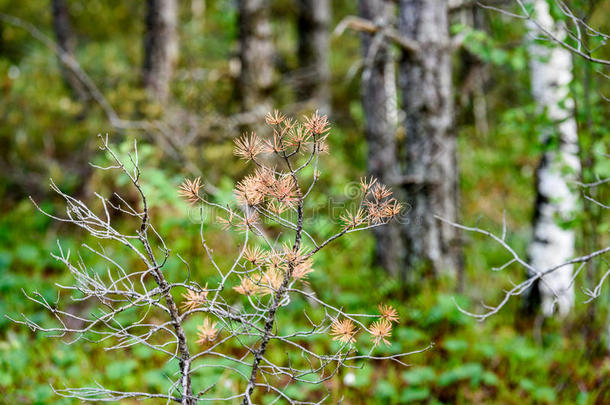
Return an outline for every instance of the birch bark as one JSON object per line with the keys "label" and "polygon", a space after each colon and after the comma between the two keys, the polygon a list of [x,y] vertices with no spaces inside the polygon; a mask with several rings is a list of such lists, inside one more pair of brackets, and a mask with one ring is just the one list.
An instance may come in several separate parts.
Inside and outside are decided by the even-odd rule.
{"label": "birch bark", "polygon": [[[541,142],[546,146],[536,173],[536,199],[533,223],[533,239],[529,246],[528,251],[532,266],[538,270],[542,271],[567,261],[575,255],[575,230],[562,228],[558,222],[570,219],[576,208],[577,194],[570,186],[571,181],[577,180],[580,169],[577,128],[572,111],[575,104],[570,97],[568,87],[572,79],[571,55],[569,51],[557,46],[533,41],[540,34],[532,22],[528,27],[532,40],[529,45],[530,60],[531,88],[534,99],[540,112],[544,112],[553,125],[541,134]],[[571,281],[574,266],[569,265],[545,276],[537,286],[543,314],[550,317],[556,310],[560,316],[566,316],[574,305],[574,290]],[[565,30],[555,23],[550,13],[549,6],[545,0],[535,0],[533,4],[537,21],[563,39],[566,35]]]}

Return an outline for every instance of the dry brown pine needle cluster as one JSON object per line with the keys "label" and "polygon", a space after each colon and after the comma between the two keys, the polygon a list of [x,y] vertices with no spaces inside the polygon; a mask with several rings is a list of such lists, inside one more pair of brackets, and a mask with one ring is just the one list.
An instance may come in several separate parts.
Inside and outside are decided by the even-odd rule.
{"label": "dry brown pine needle cluster", "polygon": [[[399,322],[398,312],[392,306],[380,304],[380,317],[370,325],[367,331],[369,332],[375,346],[379,345],[382,342],[390,346],[390,342],[386,339],[392,336],[392,322]],[[331,335],[334,340],[346,343],[354,343],[358,329],[352,320],[348,319],[335,319],[331,326]]]}
{"label": "dry brown pine needle cluster", "polygon": [[370,225],[378,225],[383,224],[395,217],[399,215],[402,209],[402,204],[392,197],[392,191],[386,186],[377,182],[377,179],[371,177],[370,179],[364,178],[360,180],[360,188],[364,198],[361,205],[355,213],[349,211],[341,215],[341,220],[348,229],[356,228],[361,225],[365,224]]}
{"label": "dry brown pine needle cluster", "polygon": [[204,290],[198,292],[189,290],[185,293],[181,294],[184,300],[181,306],[184,312],[191,310],[201,307],[204,305],[207,299],[208,292],[207,289],[207,283]]}
{"label": "dry brown pine needle cluster", "polygon": [[204,320],[203,324],[198,326],[197,343],[201,345],[204,345],[212,342],[216,339],[218,335],[217,322],[211,322],[207,316]]}
{"label": "dry brown pine needle cluster", "polygon": [[292,280],[301,281],[305,279],[309,273],[313,272],[313,259],[305,257],[308,253],[302,250],[295,254],[289,246],[284,246],[283,250],[266,252],[257,247],[252,248],[246,247],[244,251],[244,257],[250,266],[248,266],[248,275],[244,276],[240,276],[240,284],[233,289],[242,295],[261,295],[272,294],[278,290],[289,267],[293,268],[291,274]]}

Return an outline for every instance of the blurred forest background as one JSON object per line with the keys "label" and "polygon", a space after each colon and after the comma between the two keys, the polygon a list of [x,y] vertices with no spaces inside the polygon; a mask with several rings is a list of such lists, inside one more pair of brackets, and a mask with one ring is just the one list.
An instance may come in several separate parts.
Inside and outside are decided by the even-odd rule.
{"label": "blurred forest background", "polygon": [[[192,277],[203,279],[210,271],[197,246],[199,229],[188,205],[179,199],[177,188],[184,178],[202,176],[215,202],[228,202],[235,182],[246,170],[232,155],[233,140],[246,130],[259,130],[266,112],[277,109],[295,117],[318,109],[329,116],[333,127],[315,199],[321,208],[310,228],[323,238],[339,226],[327,201],[341,203],[357,178],[372,172],[393,188],[409,208],[402,223],[343,239],[318,255],[310,282],[316,294],[354,312],[372,312],[380,300],[392,304],[401,314],[401,324],[394,332],[392,350],[418,350],[434,342],[434,348],[409,358],[410,368],[381,360],[357,369],[347,369],[326,384],[335,403],[402,403],[610,404],[610,295],[607,288],[589,304],[583,290],[594,288],[609,267],[603,259],[589,262],[574,283],[575,298],[555,312],[535,307],[525,316],[523,297],[514,297],[496,314],[482,323],[460,312],[455,303],[474,312],[481,301],[497,303],[512,284],[528,277],[521,267],[491,271],[509,260],[508,252],[483,235],[449,231],[430,215],[436,213],[463,224],[475,225],[501,234],[506,219],[507,241],[521,256],[535,258],[533,227],[553,198],[537,187],[536,170],[544,156],[548,160],[570,142],[551,134],[555,123],[574,122],[579,136],[572,139],[579,170],[568,171],[566,178],[587,183],[610,177],[610,132],[608,128],[610,83],[601,66],[568,52],[567,72],[550,69],[551,76],[567,80],[566,93],[550,101],[569,113],[557,116],[536,76],[535,55],[558,46],[533,40],[528,22],[466,1],[423,1],[425,12],[408,14],[417,2],[370,0],[153,0],[145,1],[89,0],[0,0],[0,403],[49,404],[77,403],[54,395],[50,386],[83,386],[96,381],[121,390],[162,391],[176,363],[164,363],[147,351],[105,352],[103,346],[81,343],[69,346],[14,324],[4,316],[25,313],[42,322],[48,315],[24,297],[22,290],[37,290],[50,300],[56,299],[55,283],[64,284],[72,276],[50,256],[60,238],[63,247],[77,249],[86,235],[37,213],[29,195],[47,210],[61,213],[61,205],[48,186],[51,177],[63,190],[87,201],[125,188],[125,181],[87,164],[105,162],[97,150],[97,133],[105,134],[125,152],[138,140],[144,183],[157,227],[192,266]],[[608,203],[608,183],[591,190],[573,192],[577,200],[557,229],[575,239],[560,255],[577,256],[608,246],[608,213],[583,194]],[[610,33],[610,0],[576,0],[569,3],[582,19],[602,32]],[[231,251],[235,242],[219,226],[209,225],[208,238],[218,252]],[[196,379],[228,381],[219,389],[232,390],[228,375],[202,373]],[[167,278],[180,279],[183,269],[177,261],[166,266]],[[550,15],[558,22],[567,19],[552,1]],[[493,6],[516,11],[511,1],[493,0]],[[610,60],[610,49],[601,46],[594,56]],[[584,37],[592,48],[602,45],[598,36]],[[310,393],[302,389],[289,395],[306,400]],[[297,302],[286,311],[300,312],[304,303]],[[422,180],[430,171],[438,177],[435,181]]]}

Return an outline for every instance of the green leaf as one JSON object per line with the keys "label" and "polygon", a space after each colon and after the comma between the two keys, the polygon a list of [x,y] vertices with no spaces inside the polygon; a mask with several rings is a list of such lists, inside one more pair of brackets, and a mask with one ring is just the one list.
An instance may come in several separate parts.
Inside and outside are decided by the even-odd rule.
{"label": "green leaf", "polygon": [[499,379],[496,375],[496,374],[490,371],[485,371],[482,376],[482,380],[485,385],[492,386],[497,386],[499,383]]}
{"label": "green leaf", "polygon": [[482,378],[483,374],[483,368],[481,364],[477,363],[466,363],[444,373],[440,376],[438,382],[440,386],[447,386],[460,381],[466,380],[470,380],[473,385],[478,385]]}
{"label": "green leaf", "polygon": [[389,400],[397,396],[397,391],[393,384],[387,381],[383,380],[377,384],[375,391],[375,396],[385,400]]}
{"label": "green leaf", "polygon": [[430,389],[426,387],[423,388],[415,387],[403,389],[400,399],[400,403],[409,403],[413,401],[419,401],[424,400],[429,398],[431,394]]}
{"label": "green leaf", "polygon": [[433,382],[436,378],[436,374],[433,368],[429,367],[419,367],[412,370],[406,371],[402,373],[402,377],[405,381],[411,385],[424,385],[428,383]]}
{"label": "green leaf", "polygon": [[467,341],[459,339],[449,339],[444,342],[443,346],[447,351],[452,352],[461,352],[465,351],[468,347],[469,346]]}
{"label": "green leaf", "polygon": [[137,366],[137,362],[134,360],[127,360],[127,361],[111,363],[106,368],[106,373],[108,377],[112,380],[118,380],[126,377],[130,375]]}

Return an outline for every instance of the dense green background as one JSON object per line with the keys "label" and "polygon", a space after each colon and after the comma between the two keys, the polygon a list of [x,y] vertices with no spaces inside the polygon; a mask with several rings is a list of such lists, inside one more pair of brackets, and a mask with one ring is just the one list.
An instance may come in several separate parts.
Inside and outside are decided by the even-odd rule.
{"label": "dense green background", "polygon": [[[457,311],[453,299],[467,306],[483,300],[495,302],[511,281],[525,276],[515,267],[498,275],[489,269],[506,261],[507,254],[484,238],[465,235],[466,272],[461,293],[452,281],[423,278],[410,294],[372,265],[373,239],[365,233],[344,238],[317,256],[310,286],[322,297],[351,311],[373,312],[380,299],[396,306],[402,319],[388,352],[417,350],[434,343],[434,349],[409,358],[410,367],[374,361],[355,371],[355,383],[347,387],[343,382],[344,372],[327,384],[335,403],[343,396],[346,403],[484,403],[610,403],[607,291],[594,305],[585,305],[581,288],[591,286],[592,280],[578,279],[576,312],[563,322],[551,320],[540,325],[519,316],[517,299],[485,323],[478,323]],[[56,56],[26,31],[6,24],[0,26],[0,314],[18,317],[22,312],[43,323],[48,316],[24,297],[23,291],[37,290],[50,299],[57,297],[54,283],[69,283],[71,275],[50,256],[59,238],[63,247],[75,249],[88,238],[72,227],[54,223],[35,211],[27,196],[32,195],[45,209],[61,213],[61,203],[48,191],[49,176],[64,190],[89,199],[94,190],[104,194],[125,190],[125,181],[108,172],[93,172],[85,162],[105,162],[96,151],[96,133],[109,133],[111,141],[125,152],[137,138],[144,169],[143,180],[153,205],[153,220],[170,243],[170,247],[192,263],[192,275],[203,282],[211,273],[197,244],[198,226],[190,220],[188,207],[177,198],[176,187],[188,173],[180,161],[172,160],[143,132],[114,130],[96,105],[86,108],[72,100],[63,83]],[[523,24],[489,12],[487,32],[470,33],[465,48],[484,63],[490,75],[485,87],[490,131],[483,135],[475,132],[470,103],[460,103],[462,51],[455,54],[463,222],[498,230],[505,210],[511,243],[522,254],[530,235],[534,172],[541,150],[536,136],[545,119],[535,114],[529,90]],[[96,381],[120,390],[161,390],[168,384],[164,375],[177,368],[144,350],[105,353],[102,346],[80,342],[70,346],[34,333],[0,316],[0,403],[76,403],[53,395],[50,386],[86,386]],[[122,117],[155,119],[160,115],[159,106],[148,104],[140,85],[144,2],[69,0],[73,25],[78,37],[77,59]],[[203,116],[219,113],[227,115],[239,111],[228,64],[236,55],[236,12],[231,1],[208,1],[204,19],[192,20],[189,1],[181,2],[180,65],[173,83],[173,105]],[[324,205],[328,198],[342,199],[346,184],[365,174],[366,158],[358,75],[352,73],[361,53],[358,35],[348,33],[331,39],[331,59],[334,127],[330,139],[332,153],[324,159],[321,183],[312,200]],[[584,180],[610,175],[610,165],[598,153],[609,153],[608,106],[596,92],[610,89],[610,85],[581,60],[576,60],[573,93],[577,101],[583,154],[588,160]],[[235,179],[243,175],[247,167],[233,158],[230,141],[220,139],[239,134],[217,134],[201,143],[184,147],[183,153],[202,170],[204,181],[220,187],[219,202],[228,198]],[[289,73],[297,68],[295,10],[291,1],[274,1],[272,16],[279,68],[273,102],[278,108],[295,101]],[[51,36],[50,2],[39,0],[0,0],[0,11],[28,20]],[[608,226],[594,206],[567,225],[578,228],[580,251],[585,252],[584,236],[598,234],[599,244],[607,240]],[[206,228],[213,246],[228,259],[237,242],[213,225]],[[608,33],[610,2],[593,3],[591,20]],[[328,235],[336,226],[323,211],[309,226],[317,236]],[[357,12],[354,0],[333,1],[334,25],[343,17]],[[299,318],[304,303],[297,301],[281,318],[285,325]],[[184,278],[184,268],[174,259],[165,270],[171,280]],[[194,382],[227,379],[227,375],[201,375]],[[599,275],[608,265],[602,262],[588,272]],[[312,342],[319,350],[332,344],[325,339]],[[306,399],[309,392],[300,390],[290,394]],[[219,393],[233,386],[220,384]],[[608,189],[597,192],[602,201]],[[591,3],[576,5],[586,11]],[[192,321],[186,328],[194,334]]]}

